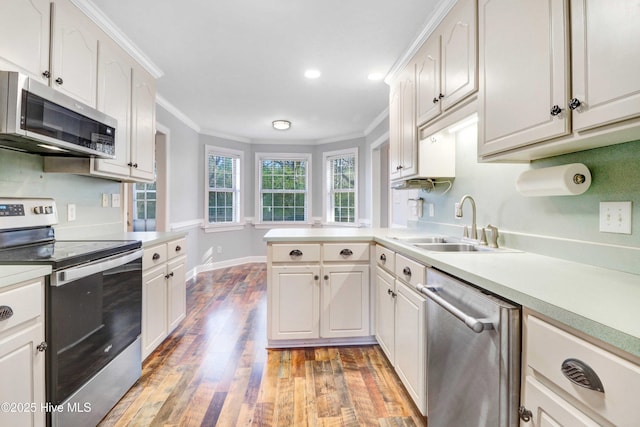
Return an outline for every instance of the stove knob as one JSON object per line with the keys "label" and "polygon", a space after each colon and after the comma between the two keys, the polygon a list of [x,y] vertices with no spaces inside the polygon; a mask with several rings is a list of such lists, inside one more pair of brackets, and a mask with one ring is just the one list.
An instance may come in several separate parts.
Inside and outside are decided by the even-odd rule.
{"label": "stove knob", "polygon": [[45,209],[45,213],[48,214],[52,214],[53,212],[53,207],[51,206],[46,206]]}
{"label": "stove knob", "polygon": [[45,211],[44,210],[43,206],[35,206],[33,209],[34,214],[41,214]]}

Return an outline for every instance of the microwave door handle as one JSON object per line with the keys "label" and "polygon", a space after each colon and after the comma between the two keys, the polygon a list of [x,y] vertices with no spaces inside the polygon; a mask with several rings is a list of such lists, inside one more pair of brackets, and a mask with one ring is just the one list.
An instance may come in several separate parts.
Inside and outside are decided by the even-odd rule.
{"label": "microwave door handle", "polygon": [[56,273],[56,280],[51,284],[55,286],[62,286],[72,281],[80,279],[91,275],[109,270],[126,264],[134,260],[142,257],[143,251],[144,250],[140,249],[122,256],[119,255],[106,260],[70,268]]}
{"label": "microwave door handle", "polygon": [[493,324],[485,319],[477,319],[465,313],[461,310],[438,295],[436,294],[435,289],[419,284],[415,286],[417,290],[432,300],[455,317],[463,322],[468,328],[477,333],[481,333],[485,330],[493,329]]}

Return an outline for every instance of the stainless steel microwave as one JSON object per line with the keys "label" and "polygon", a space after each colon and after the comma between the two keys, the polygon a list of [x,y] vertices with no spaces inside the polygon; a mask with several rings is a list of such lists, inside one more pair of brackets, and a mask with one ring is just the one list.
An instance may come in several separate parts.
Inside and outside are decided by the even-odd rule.
{"label": "stainless steel microwave", "polygon": [[36,80],[18,72],[0,71],[0,147],[20,151],[45,155],[110,158],[115,158],[115,131],[118,122],[111,117],[47,86]]}

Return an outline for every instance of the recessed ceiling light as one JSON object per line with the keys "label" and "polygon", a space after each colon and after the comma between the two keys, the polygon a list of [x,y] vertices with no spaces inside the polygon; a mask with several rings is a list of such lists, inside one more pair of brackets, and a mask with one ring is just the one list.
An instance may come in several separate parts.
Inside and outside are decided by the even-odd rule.
{"label": "recessed ceiling light", "polygon": [[276,120],[272,122],[272,124],[273,128],[279,130],[286,130],[290,128],[291,124],[291,122],[287,120]]}
{"label": "recessed ceiling light", "polygon": [[385,76],[381,73],[372,73],[368,75],[368,79],[374,81],[378,81],[383,79],[384,77]]}
{"label": "recessed ceiling light", "polygon": [[321,76],[321,72],[319,70],[311,69],[310,69],[305,71],[304,75],[306,78],[313,79],[319,78]]}

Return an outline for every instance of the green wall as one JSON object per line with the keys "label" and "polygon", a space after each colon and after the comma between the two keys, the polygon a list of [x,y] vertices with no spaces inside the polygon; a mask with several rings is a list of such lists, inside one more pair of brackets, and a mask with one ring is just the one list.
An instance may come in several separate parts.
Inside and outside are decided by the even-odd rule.
{"label": "green wall", "polygon": [[[478,163],[476,159],[476,148],[475,127],[471,127],[457,133],[456,150],[456,175],[451,191],[442,195],[442,185],[430,193],[420,191],[419,195],[425,199],[425,214],[414,224],[422,230],[461,235],[463,225],[471,223],[471,206],[465,202],[464,216],[461,220],[454,217],[454,205],[465,194],[470,194],[476,202],[478,227],[483,227],[490,223],[499,227],[501,236],[500,244],[514,248],[640,274],[640,153],[640,141],[632,142],[544,159],[527,164]],[[591,170],[592,184],[584,194],[576,196],[526,197],[516,191],[515,183],[520,173],[525,170],[571,163],[583,163]],[[633,201],[632,235],[604,233],[599,232],[599,205],[600,201]],[[435,205],[435,217],[428,217],[428,202]]]}

